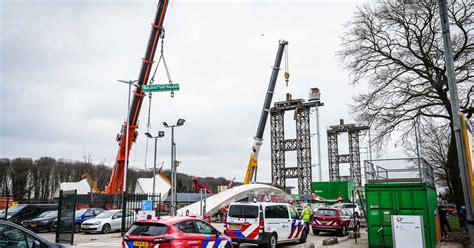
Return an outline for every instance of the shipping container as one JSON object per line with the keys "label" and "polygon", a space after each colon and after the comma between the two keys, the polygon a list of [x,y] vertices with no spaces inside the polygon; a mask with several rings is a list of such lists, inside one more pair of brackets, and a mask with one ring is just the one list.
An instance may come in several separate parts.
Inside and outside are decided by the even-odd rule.
{"label": "shipping container", "polygon": [[425,248],[436,248],[436,229],[435,218],[437,214],[437,199],[436,190],[425,183],[370,183],[365,185],[365,191],[367,211],[367,222],[369,245],[370,248],[388,247],[393,247],[391,219],[391,215],[417,215],[422,217],[424,232]]}
{"label": "shipping container", "polygon": [[327,200],[334,200],[339,197],[342,198],[341,202],[348,202],[352,200],[352,182],[348,181],[324,181],[322,182],[312,182],[311,187],[312,193]]}

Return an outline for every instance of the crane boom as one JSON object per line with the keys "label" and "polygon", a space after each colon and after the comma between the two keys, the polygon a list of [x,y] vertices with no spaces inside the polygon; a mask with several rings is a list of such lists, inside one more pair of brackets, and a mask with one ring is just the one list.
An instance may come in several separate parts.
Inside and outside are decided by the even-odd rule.
{"label": "crane boom", "polygon": [[213,194],[212,190],[206,186],[206,185],[201,182],[195,177],[193,177],[192,180],[194,182],[195,188],[195,193],[199,193],[200,189],[200,188],[205,190],[208,194]]}
{"label": "crane boom", "polygon": [[[156,50],[158,46],[158,42],[163,31],[163,24],[169,0],[160,0],[158,4],[156,15],[152,26],[146,50],[145,57],[143,58],[138,80],[138,87],[134,92],[128,115],[128,126],[126,121],[123,123],[120,134],[116,137],[119,145],[118,153],[116,159],[109,182],[105,189],[105,193],[114,194],[122,192],[125,188],[123,183],[125,160],[125,154],[130,151],[133,143],[135,141],[138,134],[136,130],[137,128],[139,113],[145,95],[142,91],[141,86],[146,85],[149,79]],[[128,137],[128,141],[126,141],[126,137]]]}
{"label": "crane boom", "polygon": [[252,148],[248,165],[244,181],[244,184],[248,184],[256,181],[256,175],[258,163],[258,157],[260,148],[262,144],[264,132],[272,99],[278,75],[280,68],[281,62],[285,48],[288,42],[284,40],[280,40],[278,48],[277,53],[268,87],[261,114],[258,126],[256,135],[254,138],[254,144]]}

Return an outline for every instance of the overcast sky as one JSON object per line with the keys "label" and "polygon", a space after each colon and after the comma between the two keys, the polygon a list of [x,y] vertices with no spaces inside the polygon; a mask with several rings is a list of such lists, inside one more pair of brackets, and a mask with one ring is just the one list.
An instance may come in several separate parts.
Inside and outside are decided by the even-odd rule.
{"label": "overcast sky", "polygon": [[[168,93],[154,94],[152,102],[151,114],[152,132],[163,130],[162,122],[174,123],[178,118],[186,119],[185,125],[176,130],[177,157],[182,163],[179,171],[198,176],[222,176],[242,182],[247,164],[279,40],[283,38],[289,41],[290,84],[286,87],[281,72],[275,91],[274,101],[284,100],[287,92],[295,98],[307,98],[310,87],[320,87],[325,106],[320,108],[323,178],[327,178],[327,165],[326,126],[337,124],[342,117],[349,123],[353,120],[349,107],[353,96],[365,88],[349,86],[348,74],[335,57],[346,22],[350,19],[360,2],[328,1],[303,2],[285,1],[208,2],[200,1],[176,1],[170,3],[165,20],[165,54],[173,81],[179,84],[181,89],[172,99]],[[113,165],[118,146],[115,138],[126,115],[128,87],[116,79],[137,79],[156,8],[156,1],[1,1],[0,132],[0,157],[49,157],[81,160],[84,152],[95,161]],[[146,99],[140,115],[139,135],[130,157],[131,167],[144,168],[148,103]],[[270,127],[268,122],[260,157],[258,180],[270,182]],[[170,132],[166,131],[166,135],[158,144],[158,161],[165,161],[165,168],[169,168],[170,152]],[[157,83],[167,83],[163,68],[159,68],[156,79]],[[384,157],[400,154],[400,149],[390,146]],[[312,139],[313,163],[317,164],[316,139]],[[287,124],[287,139],[294,135],[294,124]],[[147,163],[151,166],[153,147],[150,141]],[[288,165],[296,164],[296,155],[288,155]],[[316,132],[314,114],[311,123],[312,133]],[[287,123],[292,123],[292,114],[287,114]],[[340,147],[341,152],[348,151],[348,147]],[[360,145],[367,146],[365,138]],[[314,167],[313,178],[318,176]]]}

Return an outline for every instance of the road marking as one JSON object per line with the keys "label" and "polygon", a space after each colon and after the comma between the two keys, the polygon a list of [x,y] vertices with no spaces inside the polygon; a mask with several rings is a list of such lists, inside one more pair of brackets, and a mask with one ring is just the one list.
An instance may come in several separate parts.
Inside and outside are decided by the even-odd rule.
{"label": "road marking", "polygon": [[91,246],[102,246],[109,247],[113,245],[120,245],[116,243],[99,243]]}
{"label": "road marking", "polygon": [[94,242],[92,243],[83,243],[76,245],[79,246],[107,246],[105,247],[109,246],[110,248],[111,244],[113,246],[119,246],[121,245],[120,242],[116,243],[118,242],[110,243],[98,242]]}

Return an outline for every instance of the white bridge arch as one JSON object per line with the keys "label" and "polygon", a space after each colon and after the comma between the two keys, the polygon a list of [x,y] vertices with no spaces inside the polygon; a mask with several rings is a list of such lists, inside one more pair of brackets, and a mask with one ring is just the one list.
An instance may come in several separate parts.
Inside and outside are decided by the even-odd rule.
{"label": "white bridge arch", "polygon": [[[251,194],[256,195],[279,195],[281,198],[289,200],[292,199],[290,195],[278,188],[272,186],[261,184],[249,184],[245,185],[236,186],[232,188],[211,196],[206,199],[206,211],[203,215],[211,216],[217,213],[221,209],[228,206],[231,203],[239,201],[246,198]],[[199,216],[201,211],[201,201],[199,201],[177,210],[177,215],[182,216],[186,215],[187,211],[189,211],[188,214],[194,216]]]}

